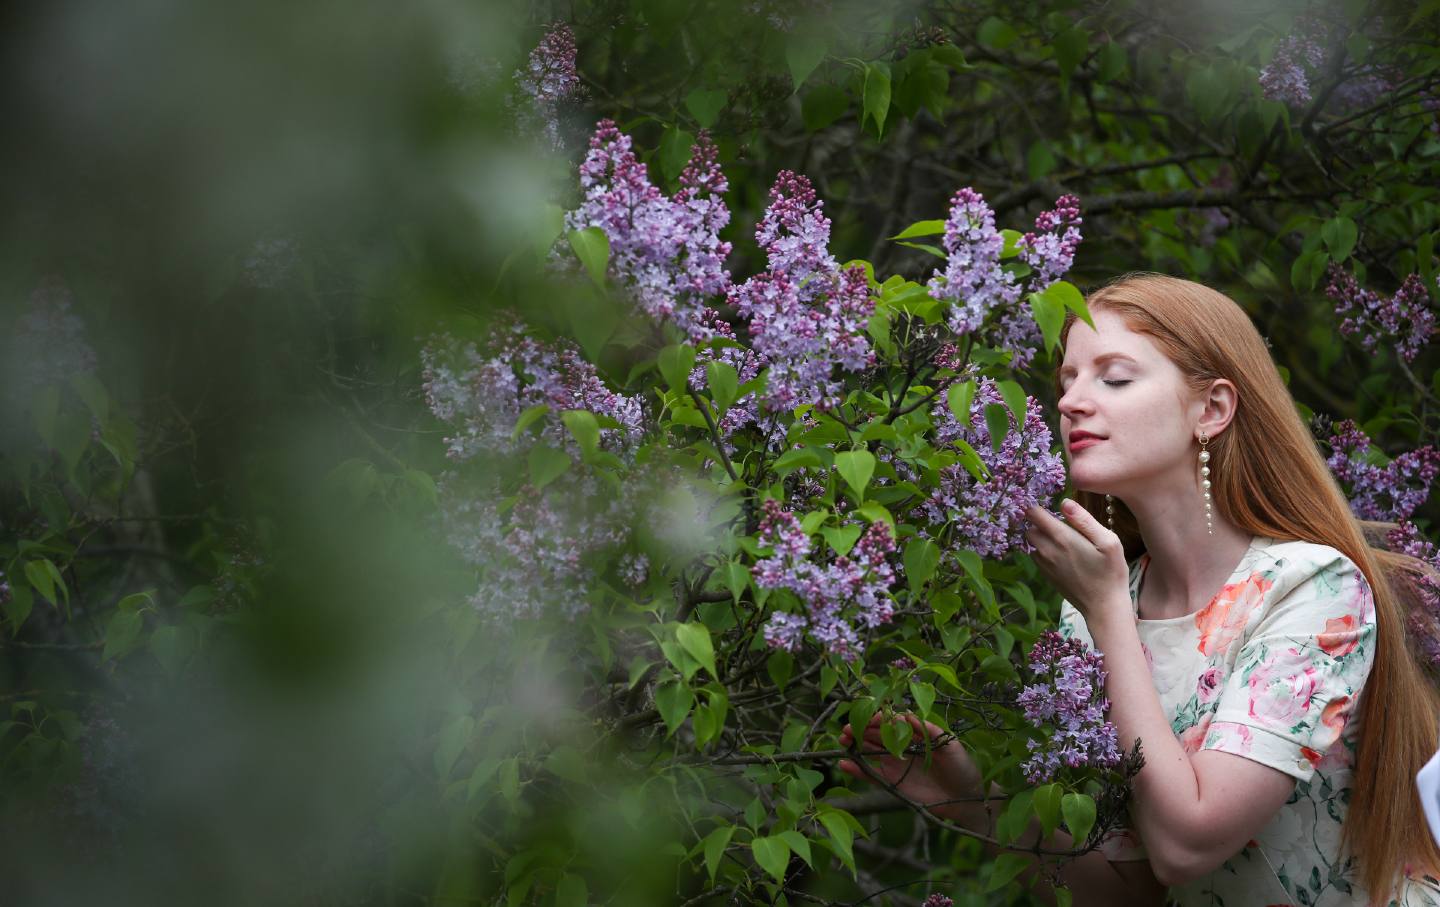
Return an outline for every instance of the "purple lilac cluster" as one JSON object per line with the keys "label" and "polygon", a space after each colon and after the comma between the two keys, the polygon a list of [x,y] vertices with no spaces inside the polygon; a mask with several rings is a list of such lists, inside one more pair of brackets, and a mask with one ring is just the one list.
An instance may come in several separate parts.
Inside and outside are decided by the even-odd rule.
{"label": "purple lilac cluster", "polygon": [[965,186],[953,196],[942,243],[947,254],[946,267],[935,271],[927,286],[933,298],[950,304],[947,323],[957,335],[976,333],[988,324],[980,338],[982,343],[1012,352],[1011,367],[1024,368],[1032,361],[1041,342],[1041,333],[1026,307],[1018,305],[1028,291],[1043,291],[1068,273],[1082,237],[1079,199],[1071,194],[1058,198],[1054,207],[1039,214],[1032,231],[1023,235],[1015,247],[1021,261],[1031,269],[1025,285],[1002,265],[1005,243],[990,207],[976,190]]}
{"label": "purple lilac cluster", "polygon": [[482,454],[512,454],[532,446],[533,438],[527,433],[511,439],[519,415],[532,406],[548,405],[552,410],[540,420],[539,437],[546,443],[579,454],[578,446],[560,418],[562,411],[581,409],[616,420],[619,428],[601,428],[601,445],[621,455],[631,451],[644,432],[644,413],[639,399],[609,390],[590,363],[567,341],[544,344],[527,335],[523,326],[517,322],[495,328],[482,345],[436,336],[422,352],[423,388],[428,406],[437,418],[449,424],[455,432],[446,438],[448,457],[458,462]]}
{"label": "purple lilac cluster", "polygon": [[1076,639],[1066,639],[1054,631],[1046,631],[1035,643],[1029,656],[1028,666],[1034,681],[1022,689],[1017,701],[1027,719],[1036,726],[1051,724],[1055,728],[1045,743],[1032,739],[1026,742],[1032,756],[1021,766],[1031,784],[1044,784],[1054,779],[1062,765],[1073,768],[1089,766],[1105,769],[1115,768],[1121,761],[1117,728],[1107,720],[1108,701],[1102,693],[1106,676],[1101,656]]}
{"label": "purple lilac cluster", "polygon": [[1431,484],[1440,470],[1440,451],[1428,446],[1405,452],[1383,467],[1375,465],[1366,458],[1372,442],[1353,420],[1343,420],[1334,424],[1329,442],[1332,452],[1326,462],[1338,480],[1350,484],[1351,491],[1350,506],[1357,517],[1366,520],[1399,521],[1407,519],[1428,498]]}
{"label": "purple lilac cluster", "polygon": [[629,586],[637,588],[643,586],[649,574],[649,557],[643,553],[628,553],[621,558],[617,567],[617,573],[620,579]]}
{"label": "purple lilac cluster", "polygon": [[1407,520],[1399,520],[1397,527],[1386,534],[1389,550],[1417,558],[1429,568],[1409,584],[1417,600],[1407,620],[1407,627],[1421,654],[1432,668],[1440,669],[1440,578],[1440,552],[1435,544],[1424,537],[1417,526]]}
{"label": "purple lilac cluster", "polygon": [[866,331],[876,303],[862,267],[842,268],[828,250],[831,224],[807,177],[782,170],[770,192],[771,202],[756,229],[756,240],[767,255],[768,269],[731,290],[729,300],[748,321],[752,347],[770,373],[764,403],[772,409],[787,410],[801,404],[830,405],[839,392],[839,383],[832,378],[836,368],[856,371],[873,365],[874,355]]}
{"label": "purple lilac cluster", "polygon": [[28,312],[19,319],[10,338],[11,348],[5,359],[6,389],[16,397],[19,404],[24,405],[33,392],[48,385],[66,386],[73,376],[93,373],[97,367],[97,356],[87,340],[84,322],[72,312],[74,297],[67,283],[56,274],[43,278],[30,295]]}
{"label": "purple lilac cluster", "polygon": [[611,275],[651,317],[676,323],[693,342],[704,342],[713,336],[707,299],[727,293],[732,283],[724,264],[732,245],[719,239],[719,233],[731,216],[721,197],[729,186],[718,166],[716,149],[703,130],[697,137],[690,162],[680,177],[681,187],[671,199],[650,182],[646,166],[635,155],[630,137],[620,132],[612,120],[600,121],[579,172],[584,201],[564,218],[567,232],[598,226],[607,236],[610,248],[609,267]]}
{"label": "purple lilac cluster", "polygon": [[[538,443],[565,450],[577,460],[580,447],[562,421],[562,412],[581,408],[615,421],[619,426],[600,428],[601,446],[630,461],[644,432],[644,415],[639,400],[607,389],[592,365],[567,343],[544,344],[528,336],[518,322],[496,328],[481,346],[438,337],[422,352],[424,391],[432,413],[451,427],[447,454],[457,465],[474,461],[481,469],[444,472],[437,482],[440,528],[450,544],[480,575],[479,587],[470,600],[483,616],[497,623],[539,615],[553,607],[570,617],[582,611],[604,555],[625,543],[643,495],[629,486],[618,496],[602,478],[588,470],[570,469],[541,490],[525,484],[508,501],[494,470],[494,458],[514,458]],[[538,404],[551,407],[533,426],[512,439],[520,414]],[[625,577],[632,578],[649,566],[632,560],[623,566]]]}
{"label": "purple lilac cluster", "polygon": [[558,112],[561,104],[580,93],[581,83],[576,67],[577,50],[574,35],[568,25],[561,23],[551,27],[531,53],[526,68],[515,72],[515,83],[520,92],[530,99],[532,111],[528,116],[538,122],[540,130],[554,149],[563,147],[560,133]]}
{"label": "purple lilac cluster", "polygon": [[799,647],[806,633],[827,651],[850,661],[858,657],[863,647],[852,620],[870,629],[890,622],[895,611],[888,591],[896,577],[889,560],[896,546],[887,523],[876,521],[863,533],[849,554],[824,565],[816,562],[811,541],[792,512],[787,511],[773,498],[763,504],[760,531],[761,543],[773,549],[772,556],[757,562],[754,573],[756,585],[766,589],[788,589],[806,605],[806,615],[776,611],[763,629],[764,637],[770,646],[793,652]]}
{"label": "purple lilac cluster", "polygon": [[939,893],[935,893],[928,896],[920,907],[953,907],[954,901],[947,896]]}
{"label": "purple lilac cluster", "polygon": [[1406,362],[1413,361],[1435,332],[1435,317],[1429,306],[1429,296],[1419,274],[1410,274],[1394,295],[1388,299],[1378,293],[1360,287],[1352,274],[1333,262],[1328,270],[1328,282],[1325,292],[1336,303],[1335,314],[1343,318],[1339,331],[1346,335],[1361,334],[1361,347],[1368,352],[1373,352],[1382,338],[1394,342],[1396,351]]}
{"label": "purple lilac cluster", "polygon": [[1291,32],[1280,40],[1269,63],[1260,72],[1259,80],[1264,98],[1281,102],[1291,107],[1300,107],[1310,103],[1312,96],[1311,78],[1318,74],[1325,62],[1326,33],[1322,24],[1313,17],[1300,17]]}
{"label": "purple lilac cluster", "polygon": [[1004,403],[993,379],[981,378],[966,421],[960,422],[943,401],[932,410],[937,444],[954,443],[958,438],[972,445],[989,472],[988,480],[979,481],[959,463],[942,469],[937,487],[919,509],[934,526],[954,522],[956,534],[963,544],[985,558],[1002,558],[1015,549],[1029,553],[1034,549],[1023,535],[1028,525],[1024,511],[1051,498],[1062,489],[1067,478],[1062,458],[1050,452],[1051,434],[1035,398],[1027,398],[1024,426],[1016,426],[1013,414],[1009,416],[1011,425],[998,452],[994,450],[984,415],[986,405]]}

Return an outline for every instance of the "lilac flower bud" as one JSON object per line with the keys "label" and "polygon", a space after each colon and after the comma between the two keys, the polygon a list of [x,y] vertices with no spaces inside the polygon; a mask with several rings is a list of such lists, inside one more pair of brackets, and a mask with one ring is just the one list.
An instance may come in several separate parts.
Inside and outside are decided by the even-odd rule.
{"label": "lilac flower bud", "polygon": [[934,893],[927,897],[921,907],[953,907],[953,900],[945,895],[938,893]]}
{"label": "lilac flower bud", "polygon": [[530,54],[526,68],[515,73],[516,88],[530,99],[534,111],[526,119],[538,120],[540,130],[555,149],[563,147],[559,131],[558,112],[560,104],[580,94],[581,83],[576,67],[576,45],[574,35],[568,25],[561,23],[551,27]]}

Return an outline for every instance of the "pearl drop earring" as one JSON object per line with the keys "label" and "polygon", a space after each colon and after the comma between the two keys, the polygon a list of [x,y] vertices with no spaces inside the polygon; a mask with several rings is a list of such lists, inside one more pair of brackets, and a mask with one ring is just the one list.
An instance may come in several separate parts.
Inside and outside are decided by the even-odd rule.
{"label": "pearl drop earring", "polygon": [[1201,484],[1203,492],[1207,530],[1208,534],[1213,535],[1213,517],[1211,488],[1212,483],[1209,477],[1211,471],[1208,465],[1211,456],[1207,448],[1209,437],[1202,431],[1199,441],[1202,449],[1199,455]]}
{"label": "pearl drop earring", "polygon": [[1114,523],[1114,511],[1113,497],[1109,494],[1105,494],[1108,528],[1113,532],[1115,528]]}

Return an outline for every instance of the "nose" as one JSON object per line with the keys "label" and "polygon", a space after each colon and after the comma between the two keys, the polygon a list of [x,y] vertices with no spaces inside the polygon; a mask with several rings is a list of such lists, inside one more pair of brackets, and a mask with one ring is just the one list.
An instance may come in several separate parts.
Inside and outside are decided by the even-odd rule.
{"label": "nose", "polygon": [[1088,395],[1080,392],[1081,382],[1077,381],[1071,383],[1069,389],[1063,393],[1057,403],[1057,408],[1061,415],[1073,419],[1078,415],[1083,415],[1093,412],[1093,404]]}

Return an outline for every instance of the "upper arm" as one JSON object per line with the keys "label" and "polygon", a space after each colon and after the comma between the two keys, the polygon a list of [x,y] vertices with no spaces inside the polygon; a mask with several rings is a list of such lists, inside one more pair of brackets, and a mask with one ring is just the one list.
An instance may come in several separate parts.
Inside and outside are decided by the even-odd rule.
{"label": "upper arm", "polygon": [[1296,780],[1293,776],[1248,758],[1214,750],[1203,750],[1190,757],[1202,806],[1197,826],[1205,830],[1199,837],[1200,846],[1191,849],[1189,866],[1175,867],[1181,877],[1167,880],[1173,884],[1206,874],[1237,853],[1271,821],[1294,791]]}

